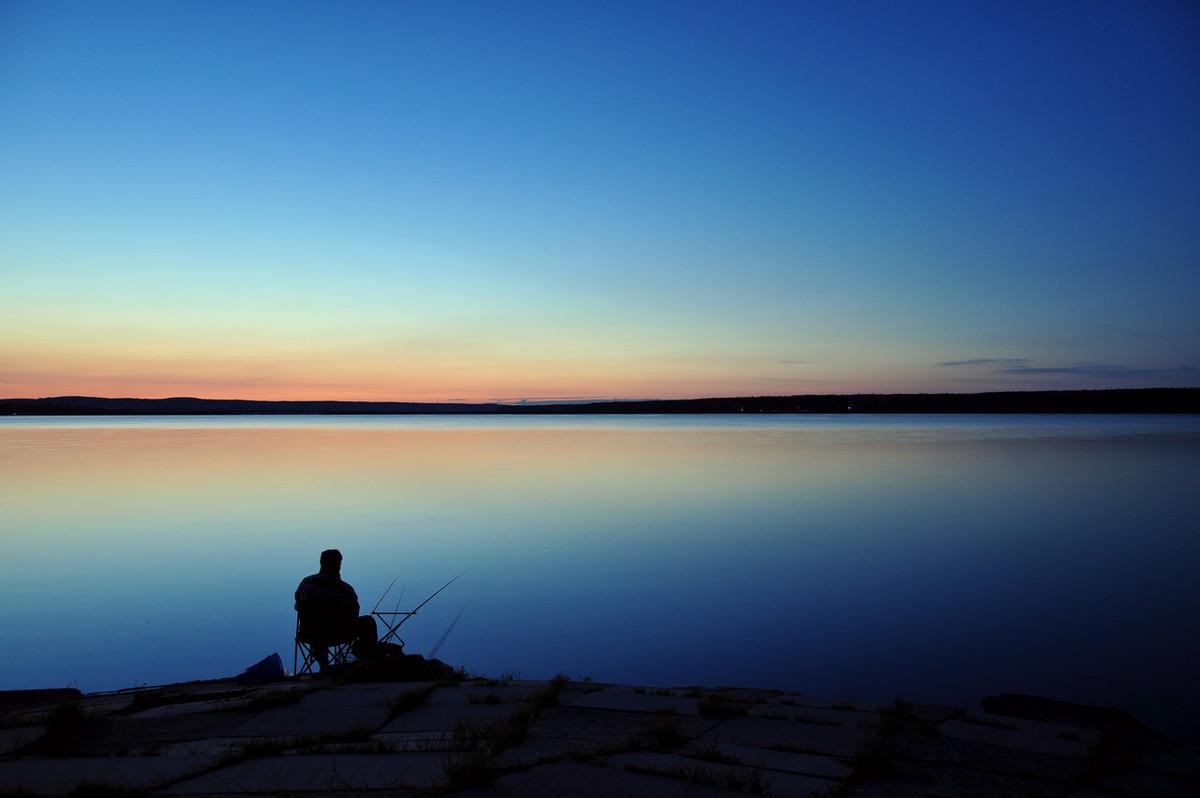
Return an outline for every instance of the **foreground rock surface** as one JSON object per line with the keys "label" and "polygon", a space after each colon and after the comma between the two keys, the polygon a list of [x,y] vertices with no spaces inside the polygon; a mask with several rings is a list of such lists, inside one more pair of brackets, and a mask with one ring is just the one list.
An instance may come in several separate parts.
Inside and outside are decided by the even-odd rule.
{"label": "foreground rock surface", "polygon": [[779,691],[689,688],[644,688],[568,680],[466,679],[443,682],[344,682],[307,677],[252,688],[226,679],[88,696],[61,690],[0,694],[0,794],[244,796],[259,795],[338,795],[366,791],[394,795],[612,796],[827,795],[874,796],[1121,796],[1200,795],[1200,757],[1121,716],[1030,697],[989,699],[985,705],[1004,714],[905,704],[882,706],[825,702]]}

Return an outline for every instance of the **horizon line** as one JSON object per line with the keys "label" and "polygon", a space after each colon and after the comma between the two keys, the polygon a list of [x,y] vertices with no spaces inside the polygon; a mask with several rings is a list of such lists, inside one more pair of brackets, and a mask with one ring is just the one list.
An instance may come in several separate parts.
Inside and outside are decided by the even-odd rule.
{"label": "horizon line", "polygon": [[1200,385],[1192,386],[1149,386],[1110,388],[1079,388],[1023,389],[980,391],[890,391],[811,393],[707,395],[683,397],[556,397],[548,398],[524,397],[517,399],[491,399],[480,401],[447,400],[427,401],[404,399],[252,399],[233,397],[214,397],[181,395],[152,397],[140,396],[106,396],[86,394],[64,394],[35,397],[1,397],[0,402],[41,402],[59,400],[88,400],[154,402],[177,401],[256,403],[261,404],[353,404],[438,405],[472,407],[485,406],[526,407],[530,406],[629,403],[719,401],[806,398],[924,396],[980,396],[1022,394],[1117,393],[1147,391],[1162,391],[1179,392],[1200,390]]}

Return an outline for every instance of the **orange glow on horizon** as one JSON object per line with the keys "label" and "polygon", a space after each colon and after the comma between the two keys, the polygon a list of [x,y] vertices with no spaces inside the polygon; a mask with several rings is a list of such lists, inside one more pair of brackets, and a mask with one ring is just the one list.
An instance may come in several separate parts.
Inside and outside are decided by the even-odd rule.
{"label": "orange glow on horizon", "polygon": [[59,396],[95,396],[121,398],[162,398],[181,397],[278,401],[372,401],[483,403],[493,402],[703,398],[708,397],[846,393],[913,389],[911,382],[888,379],[866,380],[838,374],[827,379],[712,373],[715,369],[655,367],[639,364],[623,370],[611,364],[567,369],[545,363],[508,370],[495,366],[457,370],[437,365],[408,370],[356,364],[297,364],[253,366],[188,366],[149,374],[124,363],[104,374],[96,364],[63,364],[63,368],[10,368],[0,375],[0,398],[35,398]]}

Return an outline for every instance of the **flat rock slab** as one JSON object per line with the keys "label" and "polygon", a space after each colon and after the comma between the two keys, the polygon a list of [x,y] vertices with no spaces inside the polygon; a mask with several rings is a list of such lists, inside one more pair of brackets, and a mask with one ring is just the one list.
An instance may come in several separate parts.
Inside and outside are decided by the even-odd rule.
{"label": "flat rock slab", "polygon": [[490,726],[504,722],[520,710],[519,705],[508,704],[486,705],[442,705],[417,706],[402,714],[378,730],[378,734],[383,735],[418,732],[469,733],[481,731]]}
{"label": "flat rock slab", "polygon": [[80,701],[80,707],[86,714],[101,715],[124,711],[134,703],[134,693],[112,693],[110,694],[98,694],[85,696]]}
{"label": "flat rock slab", "polygon": [[930,798],[1005,798],[1062,795],[1067,793],[1067,789],[1058,785],[1047,785],[1028,778],[941,766],[933,768],[914,769],[904,763],[894,764],[890,777],[893,784],[881,785],[882,795],[892,795],[898,787],[903,786],[910,788],[908,795],[918,795]]}
{"label": "flat rock slab", "polygon": [[548,682],[508,682],[490,686],[481,682],[463,682],[458,684],[438,686],[436,690],[429,698],[429,703],[444,705],[477,705],[520,704],[547,688]]}
{"label": "flat rock slab", "polygon": [[818,709],[828,709],[873,714],[887,707],[868,702],[849,700],[832,701],[814,698],[793,693],[786,693],[781,695],[773,696],[762,702],[766,704],[799,707]]}
{"label": "flat rock slab", "polygon": [[317,685],[300,683],[282,683],[222,692],[206,691],[195,694],[189,693],[168,694],[159,697],[156,702],[161,704],[130,713],[128,717],[144,719],[235,709],[261,710],[269,707],[286,705],[290,700],[300,700],[303,696],[325,688]]}
{"label": "flat rock slab", "polygon": [[749,717],[739,717],[726,720],[696,741],[701,744],[709,743],[738,745],[750,747],[820,754],[844,758],[853,757],[864,743],[878,733],[873,729],[862,727],[842,727],[820,726],[805,723]]}
{"label": "flat rock slab", "polygon": [[189,741],[164,745],[156,749],[156,754],[168,756],[179,755],[207,755],[216,757],[218,761],[259,742],[255,738],[235,737],[215,737],[208,739]]}
{"label": "flat rock slab", "polygon": [[252,716],[243,711],[225,711],[138,720],[129,717],[115,716],[101,717],[86,726],[77,744],[81,753],[100,755],[118,754],[130,751],[156,751],[169,744],[235,735],[237,725]]}
{"label": "flat rock slab", "polygon": [[236,698],[227,698],[207,699],[196,701],[189,700],[176,703],[170,703],[131,713],[126,716],[136,720],[149,720],[191,714],[242,709],[247,708],[253,701],[248,695]]}
{"label": "flat rock slab", "polygon": [[[1157,738],[1130,738],[1129,751],[1144,751],[1141,759],[1121,772],[1095,774],[1097,731],[1053,722],[897,702],[881,711],[860,703],[823,702],[762,690],[633,687],[577,682],[470,680],[453,685],[429,683],[349,683],[306,678],[252,688],[221,680],[78,698],[82,717],[62,716],[74,723],[74,734],[60,741],[71,753],[43,751],[44,724],[33,716],[12,720],[30,702],[15,700],[7,723],[0,723],[0,794],[61,794],[84,788],[139,792],[159,790],[224,798],[296,792],[326,798],[363,792],[425,795],[445,787],[448,763],[486,755],[487,741],[522,739],[486,760],[486,770],[452,770],[450,775],[497,779],[490,788],[453,794],[624,796],[653,795],[729,796],[759,791],[804,797],[846,785],[855,755],[875,739],[886,746],[891,768],[876,780],[854,783],[854,795],[879,797],[1040,794],[1199,795],[1200,752]],[[508,725],[515,712],[539,712],[528,728]],[[530,700],[553,685],[559,705],[545,706]],[[46,715],[46,696],[34,696],[33,711]]]}
{"label": "flat rock slab", "polygon": [[175,784],[164,792],[171,794],[186,794],[327,792],[357,790],[384,790],[402,788],[429,788],[443,777],[445,756],[441,754],[413,753],[384,753],[380,754],[344,754],[288,755],[245,761]]}
{"label": "flat rock slab", "polygon": [[770,770],[834,780],[844,779],[852,772],[845,760],[823,755],[779,751],[735,745],[721,744],[712,744],[708,746],[694,746],[682,752],[686,755],[701,758],[715,754],[722,758],[745,766],[760,767]]}
{"label": "flat rock slab", "polygon": [[735,798],[746,794],[704,784],[691,784],[678,779],[650,774],[636,773],[620,769],[585,763],[568,762],[540,766],[526,771],[505,776],[486,788],[458,791],[453,794],[462,798],[480,798],[484,796],[498,796],[502,798],[560,798],[565,795],[574,798],[651,798]]}
{"label": "flat rock slab", "polygon": [[1151,798],[1162,796],[1200,795],[1200,780],[1195,778],[1166,773],[1155,773],[1143,771],[1137,772],[1102,776],[1097,779],[1097,785],[1120,794]]}
{"label": "flat rock slab", "polygon": [[1165,752],[1151,754],[1143,758],[1143,764],[1150,769],[1158,770],[1174,774],[1200,778],[1200,750],[1194,747]]}
{"label": "flat rock slab", "polygon": [[1077,737],[1069,738],[1045,736],[1016,728],[1002,728],[957,720],[951,720],[942,723],[938,728],[941,734],[947,737],[978,742],[988,745],[1062,756],[1087,757],[1090,753],[1090,746]]}
{"label": "flat rock slab", "polygon": [[479,703],[493,699],[500,703],[519,703],[546,689],[549,683],[541,680],[530,680],[520,681],[514,680],[491,685],[481,681],[466,681],[453,688],[446,688],[448,695],[456,693],[467,703]]}
{"label": "flat rock slab", "polygon": [[461,735],[449,730],[434,730],[432,731],[421,731],[382,733],[371,735],[370,742],[381,748],[398,752],[413,751],[454,751],[463,750],[464,742]]}
{"label": "flat rock slab", "polygon": [[576,699],[586,694],[600,691],[609,688],[596,685],[597,684],[586,682],[568,682],[560,691],[558,697],[559,704],[570,704]]}
{"label": "flat rock slab", "polygon": [[234,679],[222,679],[190,682],[148,687],[105,694],[96,694],[95,697],[127,697],[134,702],[170,702],[180,700],[198,700],[244,693],[254,688],[240,684]]}
{"label": "flat rock slab", "polygon": [[151,789],[186,777],[213,765],[217,761],[215,757],[203,756],[124,756],[51,759],[24,759],[0,763],[0,792],[54,795],[67,793],[85,785],[99,785],[138,790]]}
{"label": "flat rock slab", "polygon": [[1102,733],[1098,730],[1047,722],[982,713],[969,713],[958,719],[969,723],[990,725],[996,728],[1011,730],[1030,737],[1049,739],[1060,739],[1078,742],[1089,748],[1099,742]]}
{"label": "flat rock slab", "polygon": [[952,768],[1028,778],[1044,782],[1070,783],[1080,780],[1092,770],[1093,762],[1090,758],[1076,757],[1065,757],[1014,748],[991,746],[977,741],[958,739],[941,735],[912,734],[894,742],[905,759],[925,768]]}
{"label": "flat rock slab", "polygon": [[569,705],[573,707],[631,712],[654,713],[672,712],[682,715],[698,715],[697,699],[671,695],[661,695],[649,693],[639,693],[626,689],[610,689],[585,694],[571,700]]}
{"label": "flat rock slab", "polygon": [[45,728],[41,726],[26,726],[0,730],[0,755],[7,755],[34,742],[43,736]]}
{"label": "flat rock slab", "polygon": [[240,685],[236,678],[223,678],[221,679],[200,680],[175,684],[169,686],[172,691],[197,695],[203,695],[228,692],[234,690],[245,689],[245,685]]}
{"label": "flat rock slab", "polygon": [[[401,713],[377,731],[381,735],[418,732],[453,732],[457,730],[480,729],[507,719],[522,708],[520,701],[504,700],[493,689],[485,688],[480,690],[457,687],[440,687],[432,692],[422,703]],[[521,695],[520,691],[514,690],[506,694],[510,699]],[[493,694],[497,695],[498,701],[490,704],[486,697]]]}
{"label": "flat rock slab", "polygon": [[392,713],[391,703],[400,696],[414,689],[412,685],[404,683],[356,684],[309,693],[298,702],[266,710],[246,719],[229,730],[231,735],[274,738],[289,738],[348,733],[358,731],[373,732],[386,722]]}
{"label": "flat rock slab", "polygon": [[717,725],[718,721],[692,716],[667,716],[654,714],[585,709],[572,705],[552,707],[544,710],[532,726],[525,740],[514,747],[500,752],[492,761],[499,768],[521,767],[564,757],[582,758],[654,746],[663,736],[664,728],[685,742],[701,736]]}
{"label": "flat rock slab", "polygon": [[749,704],[765,703],[778,700],[786,696],[785,692],[780,690],[754,688],[724,687],[714,689],[708,688],[692,688],[693,691],[697,690],[706,695],[714,695],[732,701]]}
{"label": "flat rock slab", "polygon": [[806,707],[776,704],[760,704],[749,708],[746,714],[750,717],[759,717],[778,720],[784,720],[821,726],[866,727],[879,729],[881,722],[878,713],[831,709],[826,707]]}
{"label": "flat rock slab", "polygon": [[688,783],[715,786],[746,792],[791,798],[803,798],[826,794],[839,783],[831,780],[772,771],[758,767],[709,762],[679,755],[649,752],[636,752],[614,755],[607,760],[609,765],[641,772],[650,771],[682,780]]}

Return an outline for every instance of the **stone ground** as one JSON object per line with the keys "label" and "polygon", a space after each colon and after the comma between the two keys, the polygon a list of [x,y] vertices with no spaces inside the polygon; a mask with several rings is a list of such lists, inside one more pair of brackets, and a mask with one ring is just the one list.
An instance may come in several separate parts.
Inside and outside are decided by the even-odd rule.
{"label": "stone ground", "polygon": [[332,796],[364,792],[419,796],[728,796],[740,794],[787,796],[1200,796],[1200,757],[1137,725],[1056,704],[1048,712],[1035,701],[996,705],[1025,707],[1026,717],[905,704],[882,706],[827,702],[770,690],[636,687],[567,680],[466,679],[439,683],[361,683],[306,677],[252,688],[224,680],[88,695],[62,690],[0,693],[0,794],[12,795]]}

